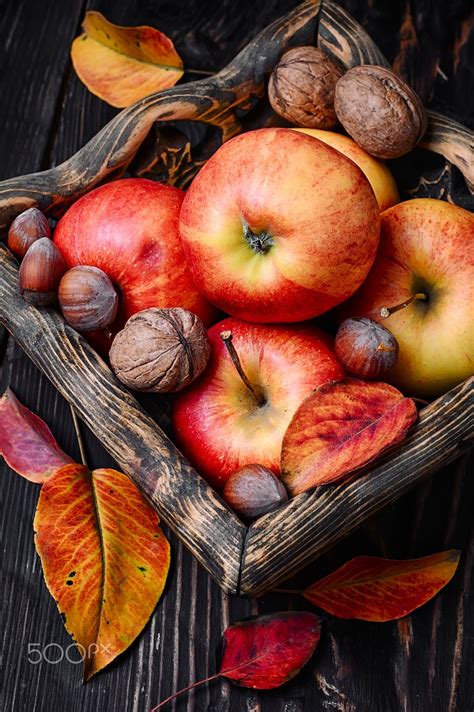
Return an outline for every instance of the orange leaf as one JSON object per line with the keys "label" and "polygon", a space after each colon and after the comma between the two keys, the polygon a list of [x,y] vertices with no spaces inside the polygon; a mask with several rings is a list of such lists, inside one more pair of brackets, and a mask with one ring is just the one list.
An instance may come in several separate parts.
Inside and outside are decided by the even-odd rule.
{"label": "orange leaf", "polygon": [[358,557],[348,562],[336,571],[307,588],[302,594],[311,603],[340,618],[355,619],[377,622],[383,622],[403,617],[424,604],[437,594],[452,578],[457,568],[461,552],[454,550],[444,552],[413,560],[396,560],[367,556]]}
{"label": "orange leaf", "polygon": [[80,79],[92,93],[115,107],[123,108],[154,92],[173,86],[183,76],[183,64],[170,39],[158,30],[148,26],[130,27],[123,27],[112,24],[100,12],[90,11],[86,13],[82,27],[85,32],[73,41],[71,49],[71,57],[74,68]]}
{"label": "orange leaf", "polygon": [[8,388],[0,400],[0,453],[5,459],[8,465],[19,474],[28,480],[37,483],[41,483],[47,480],[60,468],[74,461],[62,451],[44,421],[23,406],[18,400],[12,391]]}
{"label": "orange leaf", "polygon": [[319,485],[335,481],[373,460],[384,450],[402,440],[407,430],[418,416],[414,400],[404,397],[397,389],[384,383],[363,381],[355,379],[346,379],[341,381],[324,384],[305,400],[294,415],[283,440],[281,466],[283,479],[292,496]]}
{"label": "orange leaf", "polygon": [[84,659],[84,676],[86,680],[107,665],[130,645],[146,624],[162,593],[169,568],[169,545],[158,525],[158,516],[125,475],[112,469],[99,469],[92,472],[82,465],[68,465],[61,469],[42,486],[34,522],[36,547],[42,562],[46,585],[57,603],[67,630],[73,637]]}

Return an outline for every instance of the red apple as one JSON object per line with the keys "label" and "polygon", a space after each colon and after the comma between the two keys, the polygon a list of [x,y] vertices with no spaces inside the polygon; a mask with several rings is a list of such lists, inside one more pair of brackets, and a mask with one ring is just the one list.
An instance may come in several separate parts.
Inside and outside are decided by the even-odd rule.
{"label": "red apple", "polygon": [[323,313],[348,298],[361,285],[375,257],[379,236],[379,208],[369,181],[356,164],[331,146],[304,134],[279,128],[270,128],[245,133],[224,144],[204,166],[194,180],[184,199],[180,219],[180,230],[187,259],[197,286],[210,301],[234,316],[256,322],[291,322],[304,320]]}
{"label": "red apple", "polygon": [[[221,489],[233,472],[244,465],[258,462],[279,475],[281,446],[284,434],[294,413],[303,400],[317,387],[328,381],[343,378],[344,372],[333,350],[332,339],[312,325],[268,325],[247,323],[234,318],[228,318],[212,327],[208,332],[211,344],[211,358],[203,375],[174,399],[172,407],[172,420],[178,445],[198,471],[217,489]],[[231,332],[232,340],[243,370],[253,388],[255,395],[248,389],[237,372],[221,336],[226,330]]]}
{"label": "red apple", "polygon": [[[440,200],[430,199],[415,199],[398,204],[383,213],[380,248],[368,278],[356,295],[343,308],[345,316],[367,316],[384,324],[397,339],[399,346],[398,362],[384,377],[410,395],[432,397],[441,394],[474,373],[474,339],[473,316],[474,294],[474,215],[462,208]],[[383,318],[380,311],[388,307],[388,318]]]}
{"label": "red apple", "polygon": [[54,233],[54,240],[64,257],[68,266],[87,265],[97,267],[104,271],[118,289],[120,298],[119,314],[111,329],[116,332],[132,314],[150,307],[183,307],[199,315],[208,326],[212,321],[216,311],[197,290],[185,262],[178,230],[179,213],[184,195],[183,191],[146,179],[131,178],[108,183],[88,193],[72,205],[60,221]]}

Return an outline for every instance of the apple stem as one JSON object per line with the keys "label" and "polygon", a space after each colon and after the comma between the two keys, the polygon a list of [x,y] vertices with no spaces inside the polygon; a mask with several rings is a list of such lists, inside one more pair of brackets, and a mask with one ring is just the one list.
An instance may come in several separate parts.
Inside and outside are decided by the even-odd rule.
{"label": "apple stem", "polygon": [[417,293],[410,298],[406,301],[402,303],[392,307],[382,307],[380,311],[380,316],[383,318],[387,318],[394,313],[399,311],[405,308],[409,305],[416,300],[427,301],[428,298],[426,294],[422,293]]}
{"label": "apple stem", "polygon": [[260,396],[250,382],[243,368],[237,352],[232,342],[233,337],[231,331],[223,331],[220,335],[228,352],[233,364],[246,387],[251,392],[259,406],[263,406],[265,400],[261,394]]}
{"label": "apple stem", "polygon": [[84,443],[82,437],[80,426],[76,411],[72,405],[70,405],[70,409],[76,436],[79,448],[81,461],[84,466],[88,467],[87,461],[86,459]]}

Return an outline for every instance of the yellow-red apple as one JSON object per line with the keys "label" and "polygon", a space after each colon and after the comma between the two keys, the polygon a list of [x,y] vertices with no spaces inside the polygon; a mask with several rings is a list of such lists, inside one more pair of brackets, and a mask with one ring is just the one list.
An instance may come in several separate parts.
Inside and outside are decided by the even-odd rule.
{"label": "yellow-red apple", "polygon": [[351,138],[345,135],[330,131],[315,129],[298,128],[293,130],[304,133],[318,139],[331,146],[349,158],[358,165],[368,179],[374,191],[381,212],[400,202],[400,199],[396,183],[390,171],[384,162],[370,155]]}
{"label": "yellow-red apple", "polygon": [[184,199],[180,219],[180,231],[189,265],[197,286],[209,300],[233,316],[256,322],[290,322],[304,320],[323,313],[348,298],[361,284],[368,272],[375,256],[379,235],[379,208],[368,180],[355,163],[331,147],[304,134],[280,128],[270,128],[245,133],[224,144],[204,166],[194,180]]}
{"label": "yellow-red apple", "polygon": [[183,191],[147,179],[131,178],[108,183],[88,193],[72,205],[59,222],[54,234],[54,241],[64,257],[68,266],[88,265],[100,268],[107,274],[119,291],[119,311],[111,330],[116,332],[132,314],[150,307],[182,307],[194,312],[208,325],[213,321],[216,311],[197,290],[185,261],[178,230],[179,213],[184,195]]}
{"label": "yellow-red apple", "polygon": [[[444,392],[474,373],[474,330],[473,317],[474,295],[474,215],[459,207],[440,200],[428,199],[414,199],[394,206],[382,214],[381,239],[378,254],[369,276],[357,294],[343,307],[344,315],[367,316],[382,323],[393,333],[399,344],[399,358],[393,369],[388,372],[386,379],[398,386],[408,395],[434,396]],[[381,309],[386,309],[390,316],[382,318]],[[407,306],[392,310],[410,301]]]}
{"label": "yellow-red apple", "polygon": [[[293,415],[303,400],[317,387],[326,382],[344,377],[344,371],[334,353],[332,339],[314,326],[306,324],[290,325],[267,325],[244,322],[234,318],[228,318],[214,325],[208,332],[211,345],[211,357],[205,372],[187,389],[176,396],[172,405],[172,421],[178,445],[198,471],[217,489],[221,489],[234,471],[246,464],[260,463],[279,475],[281,448],[283,437]],[[238,372],[221,337],[222,332],[232,332],[232,342],[244,373],[251,385],[252,391],[246,386]]]}

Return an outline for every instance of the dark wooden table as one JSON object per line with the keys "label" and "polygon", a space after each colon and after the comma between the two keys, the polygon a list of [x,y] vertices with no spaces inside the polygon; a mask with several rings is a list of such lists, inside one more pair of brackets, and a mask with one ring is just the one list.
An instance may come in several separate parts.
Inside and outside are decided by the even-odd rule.
{"label": "dark wooden table", "polygon": [[[345,712],[468,712],[474,708],[472,673],[474,642],[471,584],[472,545],[473,479],[467,458],[446,469],[388,509],[300,576],[297,583],[310,582],[356,554],[375,554],[399,558],[420,556],[453,547],[463,550],[461,566],[453,582],[433,601],[403,621],[383,625],[331,620],[325,625],[319,649],[301,676],[280,690],[260,695],[219,682],[183,698],[168,709],[191,712],[310,712],[329,710]],[[55,664],[71,643],[44,583],[33,543],[32,521],[39,489],[10,472],[2,461],[2,530],[4,537],[3,701],[0,705],[5,712],[144,712],[175,690],[213,672],[220,634],[229,622],[254,613],[306,607],[300,598],[269,594],[258,601],[226,597],[171,534],[172,566],[165,594],[140,639],[108,669],[84,687],[79,665],[65,659]],[[171,36],[188,67],[214,71],[224,66],[247,41],[270,21],[297,4],[294,0],[211,0],[65,0],[61,2],[29,0],[0,1],[2,24],[0,175],[1,179],[54,166],[73,154],[116,112],[90,94],[76,78],[69,59],[69,47],[86,9],[97,9],[119,24],[153,24]],[[474,119],[474,14],[470,0],[445,3],[440,0],[346,0],[342,4],[367,28],[390,60],[404,73],[431,106],[472,126]],[[10,385],[24,403],[47,421],[66,452],[79,456],[67,405],[9,337],[1,336],[1,390]],[[87,433],[87,459],[95,466],[107,466],[113,463],[91,434]],[[41,650],[43,661],[37,663],[33,650]],[[77,662],[72,647],[66,656]]]}

